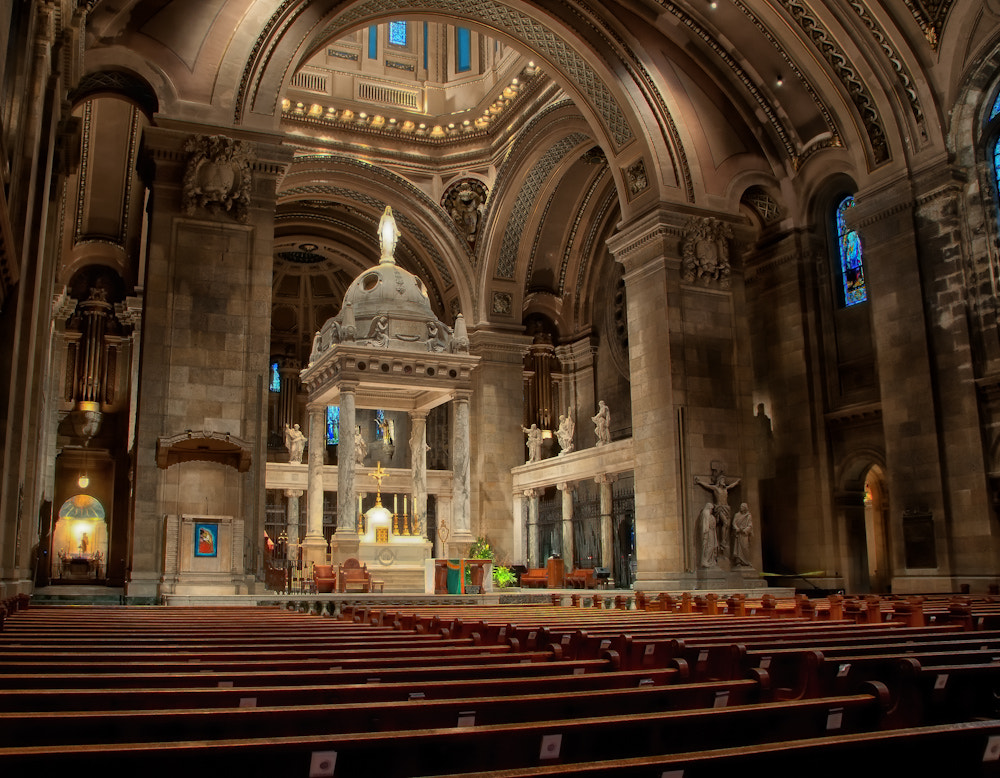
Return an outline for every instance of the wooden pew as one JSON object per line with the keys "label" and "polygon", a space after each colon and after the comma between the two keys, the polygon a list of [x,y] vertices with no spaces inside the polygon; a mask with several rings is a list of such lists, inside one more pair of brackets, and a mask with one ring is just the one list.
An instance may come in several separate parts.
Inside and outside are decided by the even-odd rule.
{"label": "wooden pew", "polygon": [[494,770],[533,765],[554,754],[560,759],[579,762],[632,757],[637,743],[659,750],[749,746],[762,741],[814,737],[830,732],[862,732],[877,728],[882,714],[882,691],[873,689],[871,693],[783,703],[764,703],[705,709],[587,717],[465,727],[243,738],[236,735],[210,740],[124,744],[94,743],[0,748],[0,767],[15,774],[39,774],[72,771],[92,771],[113,763],[117,772],[168,775],[182,770],[241,775],[306,775],[317,751],[336,761],[337,775],[366,775],[376,764],[379,777],[437,774],[458,769]]}

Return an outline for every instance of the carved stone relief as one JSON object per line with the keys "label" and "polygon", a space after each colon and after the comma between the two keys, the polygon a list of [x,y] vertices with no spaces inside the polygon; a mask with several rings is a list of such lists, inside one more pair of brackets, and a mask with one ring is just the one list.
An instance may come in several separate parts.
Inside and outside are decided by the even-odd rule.
{"label": "carved stone relief", "polygon": [[248,221],[252,180],[251,163],[254,159],[252,144],[219,135],[211,136],[192,136],[185,145],[185,150],[190,154],[184,178],[182,197],[186,214],[191,215],[199,208],[215,212],[220,210],[232,213],[239,222]]}
{"label": "carved stone relief", "polygon": [[682,262],[681,277],[683,282],[690,283],[696,282],[706,285],[716,283],[722,288],[729,288],[731,268],[729,260],[729,241],[733,236],[730,226],[713,217],[692,217],[684,228],[685,235],[682,245]]}

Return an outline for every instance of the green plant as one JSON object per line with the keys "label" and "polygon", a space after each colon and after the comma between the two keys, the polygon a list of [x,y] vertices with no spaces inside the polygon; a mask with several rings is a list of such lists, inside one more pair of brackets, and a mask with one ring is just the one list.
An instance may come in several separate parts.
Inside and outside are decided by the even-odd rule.
{"label": "green plant", "polygon": [[468,558],[473,559],[487,559],[495,561],[494,553],[485,537],[478,537],[469,549]]}
{"label": "green plant", "polygon": [[516,581],[516,576],[512,570],[507,566],[495,564],[493,568],[493,579],[496,586],[502,588],[512,586]]}

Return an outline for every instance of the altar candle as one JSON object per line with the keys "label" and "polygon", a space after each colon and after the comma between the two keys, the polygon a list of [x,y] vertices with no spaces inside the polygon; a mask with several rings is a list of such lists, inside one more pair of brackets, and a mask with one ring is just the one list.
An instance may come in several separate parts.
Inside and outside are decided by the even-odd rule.
{"label": "altar candle", "polygon": [[404,495],[404,501],[403,499],[404,505],[403,514],[407,516],[408,499],[408,495]]}
{"label": "altar candle", "polygon": [[394,514],[398,514],[398,495],[394,493],[393,508],[393,512]]}

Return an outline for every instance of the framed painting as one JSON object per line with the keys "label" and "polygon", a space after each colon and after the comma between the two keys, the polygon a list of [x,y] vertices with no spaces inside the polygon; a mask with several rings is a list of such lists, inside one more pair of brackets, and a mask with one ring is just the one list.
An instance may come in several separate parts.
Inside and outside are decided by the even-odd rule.
{"label": "framed painting", "polygon": [[218,554],[218,523],[196,522],[194,525],[194,557],[216,557]]}

